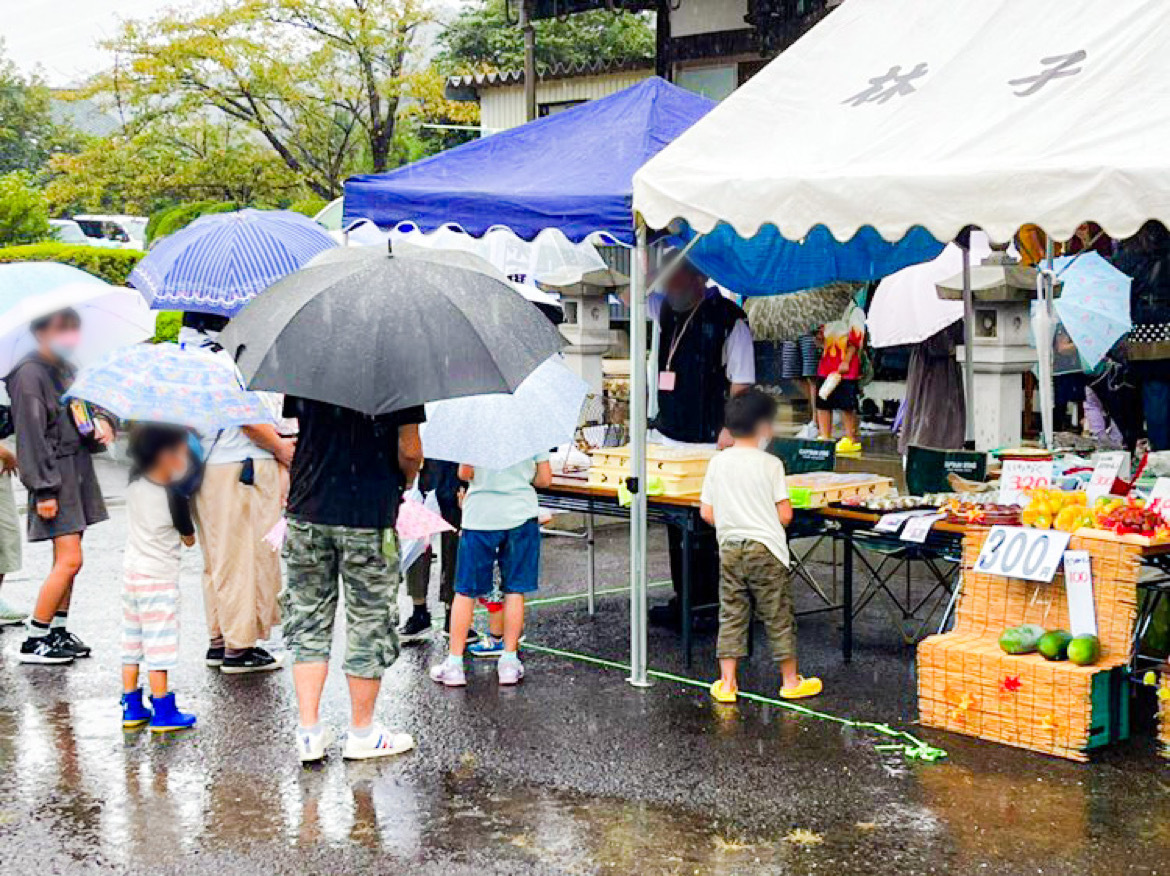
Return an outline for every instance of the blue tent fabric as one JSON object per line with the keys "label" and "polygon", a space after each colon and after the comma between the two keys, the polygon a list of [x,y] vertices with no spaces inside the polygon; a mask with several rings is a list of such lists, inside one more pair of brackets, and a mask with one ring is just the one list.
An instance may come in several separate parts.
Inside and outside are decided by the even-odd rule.
{"label": "blue tent fabric", "polygon": [[[770,295],[813,288],[835,281],[858,282],[876,281],[905,267],[934,259],[944,248],[924,228],[916,227],[897,243],[888,243],[871,227],[864,227],[847,243],[838,243],[825,226],[816,226],[802,241],[790,241],[782,237],[774,226],[764,226],[753,238],[743,239],[727,224],[719,224],[690,249],[688,259],[721,286],[743,296]],[[688,227],[673,239],[680,247],[694,236]]]}
{"label": "blue tent fabric", "polygon": [[558,228],[575,243],[598,231],[628,245],[633,245],[632,176],[642,165],[716,105],[711,101],[654,76],[619,92],[472,142],[384,174],[354,176],[345,182],[343,227],[363,217],[386,229],[410,220],[427,233],[452,222],[476,237],[501,224],[528,241],[547,228]]}

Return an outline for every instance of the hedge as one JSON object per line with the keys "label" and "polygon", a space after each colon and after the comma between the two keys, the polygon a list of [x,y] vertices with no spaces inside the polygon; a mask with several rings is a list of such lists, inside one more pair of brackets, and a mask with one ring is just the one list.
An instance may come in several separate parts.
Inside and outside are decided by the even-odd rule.
{"label": "hedge", "polygon": [[114,285],[126,285],[129,274],[145,253],[137,250],[86,246],[55,242],[33,244],[0,248],[0,263],[39,261],[53,261],[71,265],[94,275]]}
{"label": "hedge", "polygon": [[148,223],[146,234],[148,244],[177,231],[185,227],[199,217],[210,214],[230,212],[240,209],[240,205],[233,202],[205,201],[180,204],[155,212]]}

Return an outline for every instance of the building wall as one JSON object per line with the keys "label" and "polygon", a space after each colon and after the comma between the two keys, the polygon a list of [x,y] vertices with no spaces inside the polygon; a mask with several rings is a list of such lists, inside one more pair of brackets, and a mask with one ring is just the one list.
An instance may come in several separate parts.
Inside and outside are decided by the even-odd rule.
{"label": "building wall", "polygon": [[747,10],[747,0],[680,0],[678,8],[670,12],[671,36],[675,38],[698,34],[725,31],[743,30],[748,27],[744,20]]}
{"label": "building wall", "polygon": [[[538,108],[601,98],[637,83],[652,75],[652,70],[647,69],[595,76],[570,78],[538,83],[537,94]],[[481,122],[485,135],[525,124],[526,119],[523,85],[503,87],[485,87],[480,90]]]}

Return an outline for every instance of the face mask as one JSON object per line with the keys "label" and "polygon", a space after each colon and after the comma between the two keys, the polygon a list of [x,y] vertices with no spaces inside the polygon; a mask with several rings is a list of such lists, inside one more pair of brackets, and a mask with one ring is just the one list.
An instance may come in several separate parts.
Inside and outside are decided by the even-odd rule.
{"label": "face mask", "polygon": [[53,354],[64,360],[72,360],[80,343],[80,333],[76,331],[69,331],[60,333],[50,341],[48,345]]}
{"label": "face mask", "polygon": [[688,291],[674,293],[666,292],[666,301],[674,312],[684,313],[692,309],[696,303],[694,296]]}

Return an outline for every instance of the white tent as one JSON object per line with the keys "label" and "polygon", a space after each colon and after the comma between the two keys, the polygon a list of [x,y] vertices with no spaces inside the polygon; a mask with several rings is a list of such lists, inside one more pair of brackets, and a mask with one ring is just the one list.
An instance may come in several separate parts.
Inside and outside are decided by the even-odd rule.
{"label": "white tent", "polygon": [[[771,224],[790,241],[823,224],[840,241],[869,226],[890,241],[919,225],[944,242],[972,223],[997,242],[1007,242],[1022,224],[1037,223],[1057,240],[1070,238],[1080,223],[1094,219],[1114,238],[1130,237],[1147,219],[1170,221],[1170,15],[1164,0],[967,0],[849,0],[641,168],[634,176],[634,207],[646,226],[660,230],[681,219],[703,235],[723,222],[744,238]],[[634,368],[631,400],[632,476],[645,481],[645,369]],[[631,512],[631,587],[645,596],[645,494],[636,494]],[[632,358],[646,354],[640,330],[646,303],[635,295],[632,300]],[[644,651],[645,637],[633,632],[632,649]],[[642,277],[634,276],[631,289],[643,290]],[[637,276],[645,260],[635,258]]]}
{"label": "white tent", "polygon": [[702,233],[725,221],[746,238],[770,222],[788,239],[798,239],[820,223],[843,241],[868,224],[892,241],[917,224],[948,242],[967,224],[979,225],[996,241],[1007,241],[1023,223],[1037,223],[1059,241],[1070,238],[1080,223],[1094,219],[1114,238],[1130,237],[1146,219],[1170,216],[1170,13],[1164,0],[980,0],[960,3],[931,0],[849,0],[639,170],[634,178],[634,206],[654,229],[681,218]]}

